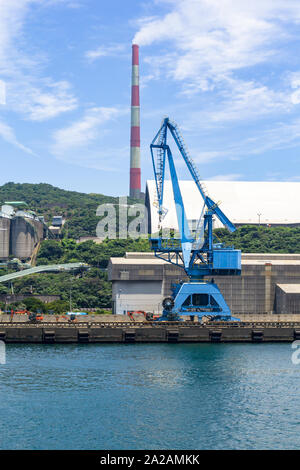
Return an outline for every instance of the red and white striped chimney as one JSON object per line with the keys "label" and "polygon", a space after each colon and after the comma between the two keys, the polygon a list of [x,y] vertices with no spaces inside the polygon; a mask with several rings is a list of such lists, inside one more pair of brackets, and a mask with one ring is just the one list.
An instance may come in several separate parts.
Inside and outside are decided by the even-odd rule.
{"label": "red and white striped chimney", "polygon": [[132,83],[131,106],[131,128],[130,151],[130,197],[140,198],[141,186],[141,178],[140,155],[140,111],[139,88],[139,46],[133,43],[132,48]]}

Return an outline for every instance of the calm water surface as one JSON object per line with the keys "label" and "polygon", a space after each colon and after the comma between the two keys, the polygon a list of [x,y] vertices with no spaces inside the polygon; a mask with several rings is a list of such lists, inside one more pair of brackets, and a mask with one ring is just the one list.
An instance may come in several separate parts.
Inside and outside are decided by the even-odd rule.
{"label": "calm water surface", "polygon": [[300,365],[293,365],[291,361],[291,344],[155,344],[107,345],[7,345],[7,364],[0,366],[0,449],[157,449],[161,448],[186,449],[269,449],[296,449],[300,447],[300,416],[299,407]]}

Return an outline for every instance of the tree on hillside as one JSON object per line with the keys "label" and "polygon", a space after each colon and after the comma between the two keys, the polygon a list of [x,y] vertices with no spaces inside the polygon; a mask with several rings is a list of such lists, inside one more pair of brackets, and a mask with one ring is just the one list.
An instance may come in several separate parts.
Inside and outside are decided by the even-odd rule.
{"label": "tree on hillside", "polygon": [[26,298],[23,302],[28,310],[32,312],[35,312],[40,311],[45,312],[45,304],[40,299],[32,297],[28,297],[30,298]]}

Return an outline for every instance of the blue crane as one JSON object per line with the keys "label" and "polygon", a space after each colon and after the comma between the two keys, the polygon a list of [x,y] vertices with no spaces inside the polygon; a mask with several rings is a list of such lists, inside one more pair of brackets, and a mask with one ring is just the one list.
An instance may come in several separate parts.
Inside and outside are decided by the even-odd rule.
{"label": "blue crane", "polygon": [[[241,251],[214,241],[213,228],[213,218],[216,217],[230,232],[234,232],[236,228],[219,207],[208,195],[197,169],[187,150],[177,124],[166,117],[150,146],[152,160],[156,186],[157,199],[155,203],[159,216],[159,233],[158,237],[150,239],[151,247],[157,257],[183,268],[188,278],[188,282],[181,282],[172,286],[172,296],[163,299],[163,313],[160,320],[177,320],[184,315],[197,316],[201,319],[205,316],[212,320],[239,320],[231,316],[231,311],[213,278],[209,282],[206,278],[213,275],[241,275]],[[169,132],[173,138],[184,161],[203,199],[203,207],[196,228],[190,229],[187,218],[173,156],[167,141]],[[170,231],[169,236],[163,236],[161,223],[168,210],[163,206],[165,175],[167,162],[169,167],[177,218],[179,233],[179,237],[175,236],[174,231]]]}

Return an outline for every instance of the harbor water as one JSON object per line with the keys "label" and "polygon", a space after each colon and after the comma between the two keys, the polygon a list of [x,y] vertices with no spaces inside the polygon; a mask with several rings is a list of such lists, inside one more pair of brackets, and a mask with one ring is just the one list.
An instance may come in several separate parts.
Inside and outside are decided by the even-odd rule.
{"label": "harbor water", "polygon": [[6,345],[6,364],[0,364],[0,449],[251,449],[296,449],[300,447],[300,417],[299,408],[300,364],[293,364],[291,344],[165,344],[136,344]]}

